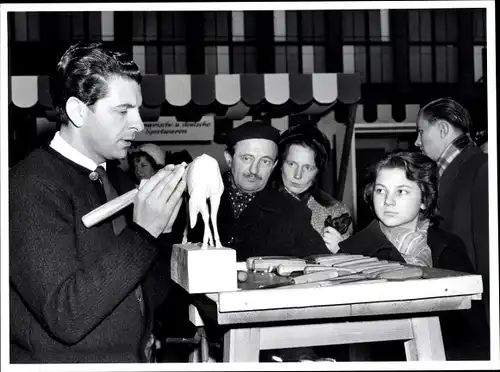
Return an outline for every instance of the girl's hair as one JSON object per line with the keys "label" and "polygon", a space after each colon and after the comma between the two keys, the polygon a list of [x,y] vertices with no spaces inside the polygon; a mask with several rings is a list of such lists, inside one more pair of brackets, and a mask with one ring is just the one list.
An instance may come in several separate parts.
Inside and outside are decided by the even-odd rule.
{"label": "girl's hair", "polygon": [[438,172],[436,163],[425,155],[419,152],[407,152],[398,150],[387,154],[369,171],[369,181],[364,190],[364,199],[370,206],[373,211],[373,192],[376,179],[378,172],[383,169],[403,169],[408,180],[416,182],[421,191],[422,197],[421,201],[424,205],[425,209],[420,211],[420,217],[424,219],[429,219],[433,222],[436,222],[437,218],[438,180]]}
{"label": "girl's hair", "polygon": [[309,148],[314,152],[315,164],[318,170],[314,181],[310,188],[302,196],[304,199],[311,194],[317,202],[324,206],[330,206],[336,202],[334,199],[320,189],[319,182],[320,178],[327,168],[330,155],[330,144],[328,138],[312,122],[305,122],[289,128],[281,136],[278,144],[279,152],[278,163],[273,173],[272,182],[275,187],[284,188],[281,173],[282,166],[288,155],[289,150],[292,145],[300,145]]}

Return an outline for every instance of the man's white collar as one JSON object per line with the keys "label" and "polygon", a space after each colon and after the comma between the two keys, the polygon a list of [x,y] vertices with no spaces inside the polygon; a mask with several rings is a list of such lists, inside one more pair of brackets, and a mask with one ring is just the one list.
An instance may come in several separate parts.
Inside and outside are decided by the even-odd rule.
{"label": "man's white collar", "polygon": [[[74,162],[90,170],[90,171],[94,171],[98,166],[94,161],[80,152],[64,140],[61,136],[59,130],[55,135],[50,144],[50,147],[61,154],[61,155]],[[99,165],[106,169],[106,164],[105,162]]]}

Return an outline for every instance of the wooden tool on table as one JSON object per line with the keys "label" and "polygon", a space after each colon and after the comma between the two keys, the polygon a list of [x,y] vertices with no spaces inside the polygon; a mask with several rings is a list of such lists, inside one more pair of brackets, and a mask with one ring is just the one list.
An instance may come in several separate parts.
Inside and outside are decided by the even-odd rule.
{"label": "wooden tool on table", "polygon": [[298,267],[302,267],[302,271],[306,263],[307,262],[303,259],[291,256],[253,256],[246,259],[246,264],[247,270],[262,271],[273,271],[281,265],[288,266],[292,265],[293,268]]}
{"label": "wooden tool on table", "polygon": [[255,271],[274,271],[280,266],[288,266],[292,271],[296,271],[297,268],[301,268],[302,271],[307,263],[301,259],[290,259],[286,260],[280,259],[275,259],[263,258],[261,259],[255,259],[252,263],[251,269]]}

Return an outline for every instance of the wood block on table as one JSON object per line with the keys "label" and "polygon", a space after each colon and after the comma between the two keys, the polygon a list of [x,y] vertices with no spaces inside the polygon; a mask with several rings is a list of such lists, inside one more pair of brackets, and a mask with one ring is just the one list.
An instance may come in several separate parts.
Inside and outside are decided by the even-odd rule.
{"label": "wood block on table", "polygon": [[189,293],[207,293],[233,291],[237,290],[236,250],[229,248],[221,248],[209,247],[202,250],[200,244],[174,244],[171,259],[171,278]]}

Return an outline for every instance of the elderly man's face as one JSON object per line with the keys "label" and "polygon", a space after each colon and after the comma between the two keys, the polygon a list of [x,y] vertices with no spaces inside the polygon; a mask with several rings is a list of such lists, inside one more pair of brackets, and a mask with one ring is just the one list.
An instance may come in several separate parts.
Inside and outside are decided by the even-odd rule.
{"label": "elderly man's face", "polygon": [[276,160],[278,152],[278,148],[275,142],[265,139],[248,139],[237,142],[234,149],[235,151],[232,157],[227,153],[225,154],[227,163],[230,168],[237,187],[242,191],[246,193],[252,193],[260,191],[264,189],[277,162]]}
{"label": "elderly man's face", "polygon": [[442,134],[438,124],[437,123],[431,124],[424,116],[419,116],[417,119],[417,139],[415,143],[415,146],[419,147],[422,152],[430,158],[437,162],[443,151],[446,145]]}

